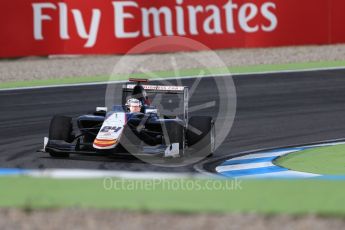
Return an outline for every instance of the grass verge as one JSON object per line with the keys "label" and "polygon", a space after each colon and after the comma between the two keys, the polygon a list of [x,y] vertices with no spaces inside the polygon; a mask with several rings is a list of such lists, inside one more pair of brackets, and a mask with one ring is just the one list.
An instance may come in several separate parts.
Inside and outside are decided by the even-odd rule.
{"label": "grass verge", "polygon": [[0,177],[1,191],[0,207],[14,207],[26,209],[71,207],[131,210],[141,211],[188,212],[254,212],[266,214],[278,214],[282,213],[295,214],[302,214],[313,213],[327,215],[336,215],[345,216],[345,197],[343,193],[345,185],[342,181],[304,180],[260,180],[254,181],[250,180],[238,181],[237,186],[234,181],[224,180],[196,180],[192,179],[158,180],[128,180],[114,179],[106,181],[99,179],[71,180],[59,179],[55,180],[40,178],[14,177]]}
{"label": "grass verge", "polygon": [[277,165],[297,171],[314,173],[318,174],[327,175],[345,175],[345,144],[339,145],[324,147],[315,148],[298,152],[298,154],[289,154],[285,156],[278,158],[275,162]]}
{"label": "grass verge", "polygon": [[[163,71],[152,73],[150,77],[142,73],[131,74],[130,76],[125,75],[116,77],[117,80],[126,80],[130,77],[152,78],[153,75],[157,78],[178,77],[195,76],[215,74],[247,74],[260,72],[275,71],[300,70],[322,68],[345,67],[345,61],[328,61],[326,62],[313,62],[301,63],[283,64],[261,65],[246,66],[223,68],[197,69],[179,70],[179,76],[176,76],[173,72],[169,71]],[[22,81],[10,82],[5,82],[0,84],[0,89],[27,87],[41,86],[60,85],[70,84],[87,83],[104,82],[109,80],[109,76],[83,76],[79,77],[54,78],[45,80]]]}

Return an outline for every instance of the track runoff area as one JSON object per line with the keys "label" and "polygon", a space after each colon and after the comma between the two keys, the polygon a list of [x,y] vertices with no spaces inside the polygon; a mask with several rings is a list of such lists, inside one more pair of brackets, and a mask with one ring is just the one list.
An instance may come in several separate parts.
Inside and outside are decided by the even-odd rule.
{"label": "track runoff area", "polygon": [[271,150],[261,150],[247,155],[231,158],[220,163],[215,169],[218,174],[230,178],[255,179],[304,179],[309,178],[331,180],[345,180],[345,169],[344,165],[345,159],[344,155],[345,153],[345,142],[341,141],[326,143],[304,146],[285,148],[279,148]]}

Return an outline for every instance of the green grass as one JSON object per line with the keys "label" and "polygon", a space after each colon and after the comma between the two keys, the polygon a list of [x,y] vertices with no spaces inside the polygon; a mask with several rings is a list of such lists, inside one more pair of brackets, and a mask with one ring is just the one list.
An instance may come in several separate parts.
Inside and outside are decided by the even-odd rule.
{"label": "green grass", "polygon": [[[293,70],[312,69],[316,68],[339,67],[345,67],[345,61],[327,61],[323,62],[313,62],[301,63],[283,64],[261,65],[243,66],[237,67],[221,68],[201,69],[197,69],[179,70],[179,76],[177,76],[170,71],[165,71],[155,72],[150,75],[159,78],[176,77],[193,76],[205,75],[214,74],[226,74],[230,73],[235,74],[248,73],[259,72],[274,71]],[[53,75],[51,79],[43,80],[24,81],[8,82],[4,82],[0,84],[0,89],[11,88],[54,85],[83,83],[102,82],[109,80],[109,76],[86,76],[76,77],[58,78],[54,78]],[[120,75],[112,79],[121,80],[126,80],[130,77],[136,77],[149,78],[148,76],[142,73],[136,73],[129,76],[125,75],[122,76]]]}
{"label": "green grass", "polygon": [[[72,180],[62,179],[57,180],[20,177],[1,177],[0,182],[1,186],[0,195],[0,207],[14,207],[26,209],[72,207],[124,210],[151,211],[178,212],[221,212],[255,212],[265,214],[276,214],[280,213],[295,214],[301,214],[312,213],[328,215],[338,215],[345,216],[345,198],[344,194],[345,184],[341,181],[301,180],[285,180],[281,181],[271,180],[263,180],[253,181],[249,180],[241,181],[237,189],[231,186],[231,182],[224,180],[195,180],[191,179],[179,180],[152,181],[126,180],[114,179],[114,184],[117,183],[117,187],[109,190],[104,188],[103,180],[99,179]],[[133,184],[137,184],[137,189],[133,189]],[[209,189],[214,184],[216,189]]]}
{"label": "green grass", "polygon": [[297,171],[307,172],[326,175],[345,175],[345,145],[340,145],[325,147],[315,148],[307,150],[302,151],[295,154],[289,154],[285,156],[278,158],[275,163],[283,167],[291,169]]}

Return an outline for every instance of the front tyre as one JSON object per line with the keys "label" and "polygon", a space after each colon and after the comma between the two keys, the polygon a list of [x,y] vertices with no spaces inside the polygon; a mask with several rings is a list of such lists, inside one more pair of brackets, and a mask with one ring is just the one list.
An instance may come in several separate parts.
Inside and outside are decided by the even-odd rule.
{"label": "front tyre", "polygon": [[[49,140],[57,140],[64,141],[69,143],[73,141],[73,137],[72,132],[73,130],[72,119],[71,117],[63,116],[54,116],[51,121],[49,131]],[[51,156],[55,158],[67,158],[69,157],[69,153],[63,152],[58,152],[51,150],[49,150],[50,157]]]}

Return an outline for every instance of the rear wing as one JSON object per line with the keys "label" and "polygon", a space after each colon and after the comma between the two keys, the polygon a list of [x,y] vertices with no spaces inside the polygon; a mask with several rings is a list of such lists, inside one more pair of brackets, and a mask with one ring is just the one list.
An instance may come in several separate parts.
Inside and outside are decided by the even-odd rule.
{"label": "rear wing", "polygon": [[[175,86],[157,85],[142,85],[144,89],[148,92],[163,93],[180,94],[184,94],[184,92],[187,87],[183,86]],[[123,86],[123,89],[126,89],[128,92],[133,91],[133,90],[136,85],[137,84],[127,84]]]}
{"label": "rear wing", "polygon": [[186,86],[177,86],[163,85],[159,85],[143,84],[141,83],[145,83],[149,82],[145,79],[141,80],[135,79],[130,79],[130,81],[135,82],[137,82],[137,84],[129,83],[123,85],[122,88],[122,103],[125,104],[127,100],[127,95],[131,95],[133,92],[134,87],[138,84],[140,84],[145,90],[148,94],[152,93],[171,94],[179,94],[183,95],[183,118],[186,124],[187,124],[188,120],[188,114],[189,92],[189,88]]}

